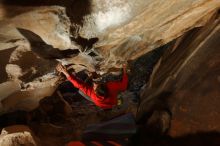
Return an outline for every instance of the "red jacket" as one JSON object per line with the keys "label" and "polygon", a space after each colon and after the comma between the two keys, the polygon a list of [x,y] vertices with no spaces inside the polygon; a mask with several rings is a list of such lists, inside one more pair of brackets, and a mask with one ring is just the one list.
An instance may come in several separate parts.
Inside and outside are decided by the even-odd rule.
{"label": "red jacket", "polygon": [[115,105],[117,105],[117,96],[120,91],[124,91],[127,89],[128,81],[128,77],[125,71],[123,74],[122,81],[116,81],[108,82],[106,85],[108,90],[108,94],[107,97],[100,96],[96,95],[96,94],[92,86],[90,86],[82,81],[78,79],[74,76],[69,76],[68,79],[75,87],[79,89],[84,93],[89,96],[90,96],[94,103],[99,107],[103,109],[109,109],[113,107]]}

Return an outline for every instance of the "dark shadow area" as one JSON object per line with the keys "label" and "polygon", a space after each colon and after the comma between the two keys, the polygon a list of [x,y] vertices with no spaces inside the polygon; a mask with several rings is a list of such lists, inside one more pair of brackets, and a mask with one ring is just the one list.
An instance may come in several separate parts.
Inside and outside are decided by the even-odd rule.
{"label": "dark shadow area", "polygon": [[6,66],[9,62],[10,56],[12,53],[16,48],[17,47],[12,47],[14,48],[11,48],[0,51],[0,77],[1,75],[0,79],[0,83],[1,83],[7,80],[8,78],[8,76],[6,72],[6,68],[5,68]]}
{"label": "dark shadow area", "polygon": [[154,67],[163,54],[165,50],[166,50],[171,46],[173,45],[175,41],[173,41],[165,45],[155,49],[154,50],[147,53],[140,57],[135,60],[130,61],[129,64],[131,72],[130,73],[132,76],[129,77],[129,90],[132,91],[139,91],[142,86],[147,83],[152,73]]}
{"label": "dark shadow area", "polygon": [[67,58],[74,57],[72,56],[76,56],[81,52],[77,49],[68,49],[64,50],[60,50],[64,57],[65,56]]}
{"label": "dark shadow area", "polygon": [[[27,8],[30,12],[31,9],[27,7],[33,7],[32,10],[35,7],[44,6],[62,6],[66,8],[67,16],[70,17],[71,22],[82,26],[84,17],[85,16],[91,13],[91,1],[89,0],[3,0],[2,2],[5,7],[6,14],[8,14],[8,17],[12,17],[21,13],[25,12],[26,7]],[[11,8],[8,6],[19,6],[22,8],[23,6],[23,9],[19,9],[17,13],[10,13],[16,8],[12,7]]]}
{"label": "dark shadow area", "polygon": [[211,132],[198,132],[194,134],[190,134],[183,136],[175,138],[173,138],[169,136],[155,137],[148,133],[147,132],[143,127],[138,134],[134,137],[133,136],[132,144],[130,145],[144,146],[148,146],[146,145],[153,146],[219,146],[220,144],[220,133],[215,131]]}
{"label": "dark shadow area", "polygon": [[82,47],[82,52],[84,52],[90,50],[93,46],[93,45],[100,39],[96,38],[87,39],[80,36],[76,37],[78,38],[71,38],[72,40]]}
{"label": "dark shadow area", "polygon": [[[145,135],[147,139],[149,134],[150,138],[149,139],[161,137],[165,136],[170,128],[171,124],[172,114],[170,110],[170,108],[168,104],[168,98],[166,98],[172,95],[172,93],[170,92],[163,92],[156,97],[148,101],[144,104],[144,108],[143,105],[141,109],[139,106],[138,113],[140,115],[137,115],[137,124],[141,127],[138,131],[136,135],[132,138],[133,143],[138,143],[139,146],[140,142],[139,144],[140,137],[140,136]],[[147,145],[149,144],[147,143],[146,143]]]}
{"label": "dark shadow area", "polygon": [[[139,109],[138,114],[142,115],[138,117],[137,118],[137,123],[140,124],[145,124],[148,120],[153,114],[156,111],[166,111],[171,117],[172,115],[171,111],[170,113],[170,108],[168,104],[169,99],[167,98],[170,97],[172,94],[172,92],[167,92],[169,91],[165,92],[165,91],[161,93],[154,98],[150,100],[146,103],[144,104],[144,108]],[[141,102],[143,102],[142,100]]]}
{"label": "dark shadow area", "polygon": [[98,56],[96,53],[92,52],[91,51],[88,55],[92,57],[94,57]]}
{"label": "dark shadow area", "polygon": [[40,57],[46,59],[59,59],[73,57],[79,54],[79,50],[78,49],[74,49],[60,50],[56,48],[53,48],[53,46],[46,44],[41,38],[41,37],[31,31],[25,29],[17,28],[20,33],[30,42],[32,51],[38,55]]}
{"label": "dark shadow area", "polygon": [[34,124],[45,123],[49,123],[57,125],[61,125],[62,123],[66,121],[67,115],[66,111],[65,110],[65,102],[63,102],[61,98],[54,93],[52,96],[44,97],[44,98],[40,100],[38,108],[35,109],[29,113],[31,117],[30,121],[29,119],[29,123],[30,125]]}
{"label": "dark shadow area", "polygon": [[[72,122],[67,120],[69,117],[65,109],[67,105],[64,101],[65,100],[68,104],[72,108],[74,112],[73,114],[75,118],[80,117],[87,115],[90,110],[94,110],[94,104],[84,98],[78,91],[78,89],[73,86],[71,82],[67,81],[65,81],[60,84],[59,85],[53,95],[44,98],[40,100],[39,105],[36,109],[30,112],[31,118],[31,123],[39,123],[43,122],[50,123],[55,125],[64,126],[61,124]],[[85,71],[80,71],[82,72],[77,73],[77,77],[78,77],[82,80],[86,81],[88,77]],[[62,97],[56,93],[60,92],[62,96]],[[83,108],[87,107],[87,109],[83,109]]]}
{"label": "dark shadow area", "polygon": [[8,126],[19,124],[27,124],[28,122],[28,112],[24,111],[14,111],[16,112],[12,112],[5,114],[1,115],[0,118],[0,129],[1,129]]}

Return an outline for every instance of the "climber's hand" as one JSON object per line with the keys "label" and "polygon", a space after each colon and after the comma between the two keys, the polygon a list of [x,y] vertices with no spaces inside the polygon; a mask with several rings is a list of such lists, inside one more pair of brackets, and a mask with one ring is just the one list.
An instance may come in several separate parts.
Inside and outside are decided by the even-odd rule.
{"label": "climber's hand", "polygon": [[66,68],[61,64],[58,64],[56,68],[58,72],[62,72],[64,75],[68,76],[69,75]]}
{"label": "climber's hand", "polygon": [[66,70],[64,66],[62,64],[58,64],[56,68],[58,72],[65,72]]}
{"label": "climber's hand", "polygon": [[129,64],[123,64],[123,72],[126,73],[130,74],[131,72]]}
{"label": "climber's hand", "polygon": [[88,77],[91,78],[93,77],[93,73],[92,72],[88,72]]}
{"label": "climber's hand", "polygon": [[127,64],[123,64],[123,71],[126,72]]}

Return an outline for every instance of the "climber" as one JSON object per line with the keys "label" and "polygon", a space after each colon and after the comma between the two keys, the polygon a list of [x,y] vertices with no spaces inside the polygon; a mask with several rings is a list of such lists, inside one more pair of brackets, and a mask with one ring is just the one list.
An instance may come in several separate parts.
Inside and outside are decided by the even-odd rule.
{"label": "climber", "polygon": [[128,77],[126,71],[126,66],[124,63],[123,68],[123,76],[121,81],[112,81],[105,84],[101,84],[93,82],[93,85],[91,86],[84,82],[80,80],[75,76],[74,75],[70,75],[67,70],[63,65],[59,64],[58,65],[56,68],[58,72],[62,72],[71,83],[82,92],[87,95],[88,95],[88,97],[83,96],[90,101],[91,101],[97,106],[103,109],[110,109],[117,105],[121,102],[120,99],[117,98],[117,96],[120,91],[124,91],[127,89],[128,81]]}

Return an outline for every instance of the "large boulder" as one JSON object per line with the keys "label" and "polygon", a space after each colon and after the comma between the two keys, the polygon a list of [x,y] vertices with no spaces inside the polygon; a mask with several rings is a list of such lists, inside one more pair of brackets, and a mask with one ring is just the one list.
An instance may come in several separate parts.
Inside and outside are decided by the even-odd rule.
{"label": "large boulder", "polygon": [[0,145],[3,146],[18,146],[22,145],[27,146],[35,146],[39,145],[39,141],[38,140],[34,135],[30,129],[26,126],[22,125],[14,125],[12,126],[6,127],[2,129],[0,137]]}
{"label": "large boulder", "polygon": [[[220,56],[219,43],[220,33],[220,18],[217,12],[204,27],[194,29],[185,35],[176,40],[173,46],[168,49],[156,66],[149,82],[143,92],[141,98],[141,103],[138,116],[140,119],[146,116],[146,114],[157,108],[167,110],[171,113],[170,129],[169,129],[168,133],[172,138],[182,137],[193,133],[195,137],[200,135],[211,139],[207,141],[198,138],[198,145],[203,144],[203,142],[210,142],[212,137],[213,132],[220,133],[219,116],[220,118],[219,98],[220,94],[219,90]],[[215,134],[219,139],[219,134]],[[214,140],[213,142],[218,142]]]}

